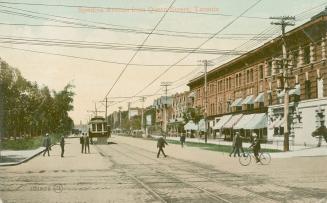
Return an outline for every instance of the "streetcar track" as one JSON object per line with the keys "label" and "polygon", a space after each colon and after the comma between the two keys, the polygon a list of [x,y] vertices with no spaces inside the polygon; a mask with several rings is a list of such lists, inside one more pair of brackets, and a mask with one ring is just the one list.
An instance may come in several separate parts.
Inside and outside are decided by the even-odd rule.
{"label": "streetcar track", "polygon": [[[257,193],[257,192],[247,188],[248,187],[243,187],[242,189],[264,199],[272,201],[276,201],[281,202],[279,201],[284,201],[285,197],[283,196],[278,197],[279,192],[275,194],[275,193],[271,191],[269,193],[265,193],[266,195],[270,195],[267,197],[262,195]],[[129,144],[123,143],[124,145],[128,147],[131,152],[132,150],[134,154],[138,154],[141,156],[154,161],[158,163],[162,163],[152,157],[147,156],[142,153],[140,153],[140,151],[144,152],[148,152],[154,154],[154,152],[135,146],[133,146]],[[294,193],[299,194],[303,194],[304,191],[300,192],[301,188],[289,186],[285,186],[274,183],[275,184],[276,188],[281,187],[287,188],[288,189]],[[245,181],[243,176],[235,174],[228,172],[224,172],[221,174],[230,174],[232,178],[233,177],[237,177],[243,182]],[[204,169],[210,171],[215,171],[214,169],[208,168],[205,167],[200,164],[194,162],[190,162],[191,163],[202,169]],[[266,182],[264,178],[261,179],[255,178],[256,183],[264,183]],[[176,162],[176,160],[189,164],[189,162],[190,161],[181,160],[171,157],[170,158],[170,159],[174,159]],[[169,167],[171,168],[180,169],[186,170],[183,168],[179,168],[173,165]],[[323,191],[316,191],[316,194],[321,196],[321,195]],[[253,177],[250,178],[245,179],[254,181]],[[218,181],[214,181],[210,179],[211,183],[212,182],[220,183]],[[315,196],[311,194],[311,192],[309,196],[313,197]],[[237,180],[233,180],[233,182],[239,181]],[[214,180],[217,180],[216,176]],[[230,183],[230,180],[226,180],[229,181]],[[137,149],[137,151],[134,150]],[[290,194],[293,195],[295,194]]]}
{"label": "streetcar track", "polygon": [[[153,170],[157,173],[162,174],[167,176],[167,175],[173,178],[179,182],[197,189],[205,193],[212,199],[217,201],[221,201],[229,203],[231,203],[232,202],[215,194],[203,188],[189,182],[187,182],[176,176],[170,173],[169,174],[167,173],[163,174],[162,172],[152,168],[148,167],[149,168]],[[125,156],[131,158],[129,159],[135,160],[125,153],[113,148],[114,147],[110,148],[119,153],[125,155]],[[147,184],[143,182],[145,181],[139,180],[145,184]],[[104,150],[100,149],[102,152],[103,154],[103,151]],[[206,181],[202,181],[200,182],[204,182]],[[97,149],[99,149],[98,147]],[[158,194],[157,192],[156,194]]]}
{"label": "streetcar track", "polygon": [[[134,152],[132,153],[136,154],[135,153],[140,155],[141,156],[156,162],[159,163],[163,163],[152,157],[150,157],[139,152],[137,152],[135,151],[134,146],[128,145],[130,144],[122,143],[126,146],[128,146],[129,150]],[[275,202],[276,201],[282,201],[279,199],[271,199],[273,198],[263,196],[253,191],[246,188],[241,188],[244,190],[250,193],[251,194],[261,198]],[[233,179],[233,183],[235,181],[243,181],[244,177],[234,174],[226,172],[221,172],[222,175],[229,174],[231,178],[239,178],[242,180],[237,180]],[[197,167],[201,168],[201,170],[203,169],[212,171],[212,169],[206,168],[202,166],[199,166],[199,164],[192,162],[192,164],[196,164]],[[190,164],[186,161],[182,160],[175,159],[177,158],[170,157],[170,159],[172,159],[175,161],[180,161],[185,163],[188,165]],[[154,153],[152,152],[139,147],[135,147],[136,148],[141,151],[145,151],[147,152]],[[171,167],[172,167],[179,170],[186,170],[183,168],[179,168],[175,166],[172,165]],[[217,183],[221,183],[217,181],[214,181],[211,179],[207,181],[209,181]],[[201,175],[203,177],[207,179],[208,179],[208,177]],[[132,147],[134,150],[130,150]],[[228,178],[227,183],[229,180]],[[196,173],[197,175],[199,174],[197,173]]]}

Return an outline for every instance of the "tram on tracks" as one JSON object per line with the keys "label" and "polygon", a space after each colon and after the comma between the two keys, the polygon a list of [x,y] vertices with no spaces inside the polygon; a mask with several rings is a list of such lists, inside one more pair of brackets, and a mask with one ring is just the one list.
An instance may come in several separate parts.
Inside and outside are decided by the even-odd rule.
{"label": "tram on tracks", "polygon": [[[98,116],[96,116],[90,119],[88,126],[88,133],[92,143],[102,144],[106,144],[111,134],[111,130],[110,125],[108,125],[104,117]],[[94,142],[95,140],[96,138],[96,142]]]}

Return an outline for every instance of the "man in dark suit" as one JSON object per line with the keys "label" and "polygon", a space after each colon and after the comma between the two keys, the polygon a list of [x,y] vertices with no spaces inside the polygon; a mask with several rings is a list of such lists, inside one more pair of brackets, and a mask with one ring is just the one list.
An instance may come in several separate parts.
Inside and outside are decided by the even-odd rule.
{"label": "man in dark suit", "polygon": [[83,153],[84,149],[84,133],[82,133],[82,136],[80,138],[80,143],[82,147],[81,153]]}
{"label": "man in dark suit", "polygon": [[160,154],[161,151],[166,158],[168,156],[164,153],[163,148],[166,146],[164,145],[168,145],[168,144],[162,136],[158,139],[157,144],[157,148],[159,148],[157,155],[157,158],[159,158]]}
{"label": "man in dark suit", "polygon": [[48,133],[46,133],[46,137],[45,135],[43,142],[43,146],[46,148],[43,154],[44,157],[47,151],[48,155],[49,156],[50,156],[49,151],[51,147],[51,139]]}
{"label": "man in dark suit", "polygon": [[88,148],[88,153],[90,153],[90,146],[89,145],[90,141],[89,136],[88,137],[85,133],[84,142],[84,146],[85,148],[84,150],[85,154]]}
{"label": "man in dark suit", "polygon": [[61,136],[60,141],[61,153],[61,157],[64,157],[64,149],[65,141],[64,136]]}

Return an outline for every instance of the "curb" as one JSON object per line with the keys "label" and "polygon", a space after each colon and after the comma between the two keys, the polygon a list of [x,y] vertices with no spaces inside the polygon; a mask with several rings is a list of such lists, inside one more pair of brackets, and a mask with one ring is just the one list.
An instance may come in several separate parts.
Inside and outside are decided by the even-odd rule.
{"label": "curb", "polygon": [[14,166],[19,165],[26,162],[39,155],[43,152],[46,151],[44,150],[46,149],[42,150],[39,152],[29,157],[28,157],[25,159],[19,162],[13,163],[4,164],[6,163],[3,164],[0,164],[0,167],[5,166]]}
{"label": "curb", "polygon": [[[28,157],[25,159],[19,162],[14,162],[6,164],[5,163],[1,164],[0,162],[0,167],[7,166],[14,166],[19,165],[28,161],[39,155],[45,151],[45,149],[44,149],[39,152],[29,157]],[[50,146],[52,147],[57,144],[53,144],[53,145]]]}

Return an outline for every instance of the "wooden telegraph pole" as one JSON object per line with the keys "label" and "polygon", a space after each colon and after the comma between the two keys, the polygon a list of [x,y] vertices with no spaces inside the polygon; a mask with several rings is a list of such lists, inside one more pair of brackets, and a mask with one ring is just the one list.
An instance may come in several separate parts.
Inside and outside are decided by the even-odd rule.
{"label": "wooden telegraph pole", "polygon": [[283,54],[281,62],[282,62],[282,77],[284,81],[284,93],[285,91],[284,100],[284,129],[284,151],[289,151],[289,88],[289,76],[288,57],[286,48],[285,31],[286,26],[293,26],[295,25],[293,21],[295,20],[295,17],[291,16],[283,16],[281,17],[271,17],[271,19],[274,19],[279,21],[277,22],[273,22],[270,24],[276,25],[280,25],[282,30],[282,41],[283,43],[282,48],[282,52]]}

